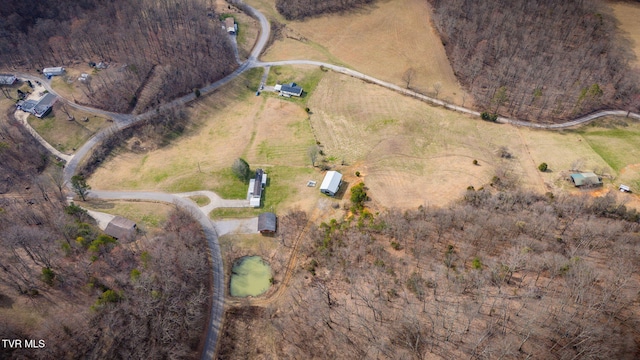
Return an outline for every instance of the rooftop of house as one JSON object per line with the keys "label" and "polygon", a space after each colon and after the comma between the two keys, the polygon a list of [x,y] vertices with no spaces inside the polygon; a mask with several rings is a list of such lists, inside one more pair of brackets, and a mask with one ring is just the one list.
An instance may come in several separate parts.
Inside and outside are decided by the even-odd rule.
{"label": "rooftop of house", "polygon": [[263,231],[274,232],[276,231],[276,227],[277,219],[275,214],[271,212],[267,212],[260,214],[258,220],[258,231],[263,232]]}

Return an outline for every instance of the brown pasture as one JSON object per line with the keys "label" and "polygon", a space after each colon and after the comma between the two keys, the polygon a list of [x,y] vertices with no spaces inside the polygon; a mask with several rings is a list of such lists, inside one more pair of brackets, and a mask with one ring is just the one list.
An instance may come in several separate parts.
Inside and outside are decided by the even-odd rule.
{"label": "brown pasture", "polygon": [[[438,83],[442,86],[437,97],[460,104],[463,100],[463,91],[457,81],[450,65],[440,38],[431,22],[431,9],[425,0],[378,1],[374,5],[342,14],[326,15],[302,21],[287,22],[275,14],[274,0],[253,0],[247,2],[266,11],[267,15],[286,24],[283,39],[274,43],[264,54],[264,60],[308,59],[331,62],[347,66],[369,75],[404,86],[403,75],[410,67],[416,70],[410,86],[423,93],[434,94],[434,85]],[[466,105],[471,102],[467,98]]]}

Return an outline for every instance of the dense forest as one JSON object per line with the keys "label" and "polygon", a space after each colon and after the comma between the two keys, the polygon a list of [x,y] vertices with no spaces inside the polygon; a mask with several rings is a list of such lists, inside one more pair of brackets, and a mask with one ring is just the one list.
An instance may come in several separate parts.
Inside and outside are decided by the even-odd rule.
{"label": "dense forest", "polygon": [[317,16],[327,13],[333,13],[353,9],[368,4],[372,3],[376,0],[326,0],[322,1],[312,0],[276,0],[276,8],[287,20],[300,20],[309,17]]}
{"label": "dense forest", "polygon": [[267,307],[241,303],[227,312],[220,359],[260,358],[363,359],[550,358],[637,359],[640,355],[638,292],[640,288],[640,225],[638,213],[617,202],[614,193],[601,197],[567,195],[557,196],[514,191],[494,192],[468,190],[462,201],[447,208],[422,208],[408,211],[393,210],[377,215],[364,211],[347,221],[332,221],[313,227],[301,244],[303,258],[287,292],[281,301]]}
{"label": "dense forest", "polygon": [[554,1],[550,0],[514,0],[486,1],[456,0],[429,0],[434,9],[434,20],[456,75],[473,96],[483,111],[540,122],[554,122],[610,107],[639,111],[640,99],[637,74],[631,71],[628,64],[632,56],[629,47],[617,32],[617,24],[605,2],[593,0]]}
{"label": "dense forest", "polygon": [[46,0],[35,2],[8,0],[0,8],[0,67],[12,67],[31,71],[51,66],[65,66],[81,62],[106,62],[110,67],[95,74],[84,90],[92,105],[115,111],[129,111],[134,108],[147,84],[152,83],[151,96],[147,95],[142,110],[214,81],[230,73],[236,65],[233,48],[225,31],[221,28],[217,17],[204,7],[203,2],[195,0],[131,1],[122,0],[112,1],[82,0]]}
{"label": "dense forest", "polygon": [[199,357],[210,305],[210,259],[206,240],[199,223],[189,214],[177,209],[172,212],[158,235],[140,233],[135,243],[121,243],[101,232],[84,210],[74,204],[67,204],[61,165],[50,159],[39,144],[9,115],[0,123],[0,244],[3,250],[0,256],[0,339],[43,339],[46,346],[42,349],[18,349],[0,348],[0,358],[31,359],[51,359],[80,358],[93,359],[192,358]]}

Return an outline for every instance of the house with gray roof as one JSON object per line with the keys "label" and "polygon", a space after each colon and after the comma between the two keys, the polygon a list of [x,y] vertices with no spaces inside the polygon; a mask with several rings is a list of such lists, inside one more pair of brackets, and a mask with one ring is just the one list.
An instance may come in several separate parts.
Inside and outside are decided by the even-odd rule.
{"label": "house with gray roof", "polygon": [[299,97],[302,95],[303,89],[294,82],[293,82],[289,84],[282,84],[280,87],[280,95],[282,96],[289,97],[294,96]]}
{"label": "house with gray roof", "polygon": [[572,181],[576,187],[587,186],[599,186],[603,184],[601,178],[591,171],[587,173],[576,173],[570,175]]}
{"label": "house with gray roof", "polygon": [[48,93],[38,100],[27,100],[18,102],[16,106],[20,110],[30,113],[36,117],[41,118],[45,116],[49,113],[57,99],[56,96],[50,93]]}

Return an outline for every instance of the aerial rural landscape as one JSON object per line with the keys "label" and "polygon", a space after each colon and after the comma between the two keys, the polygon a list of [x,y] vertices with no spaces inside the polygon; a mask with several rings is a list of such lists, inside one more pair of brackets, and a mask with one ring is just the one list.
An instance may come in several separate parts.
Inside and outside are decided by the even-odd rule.
{"label": "aerial rural landscape", "polygon": [[0,5],[0,285],[0,359],[640,359],[640,1],[615,0],[496,0],[481,2],[466,0],[42,0],[35,3],[9,0]]}

